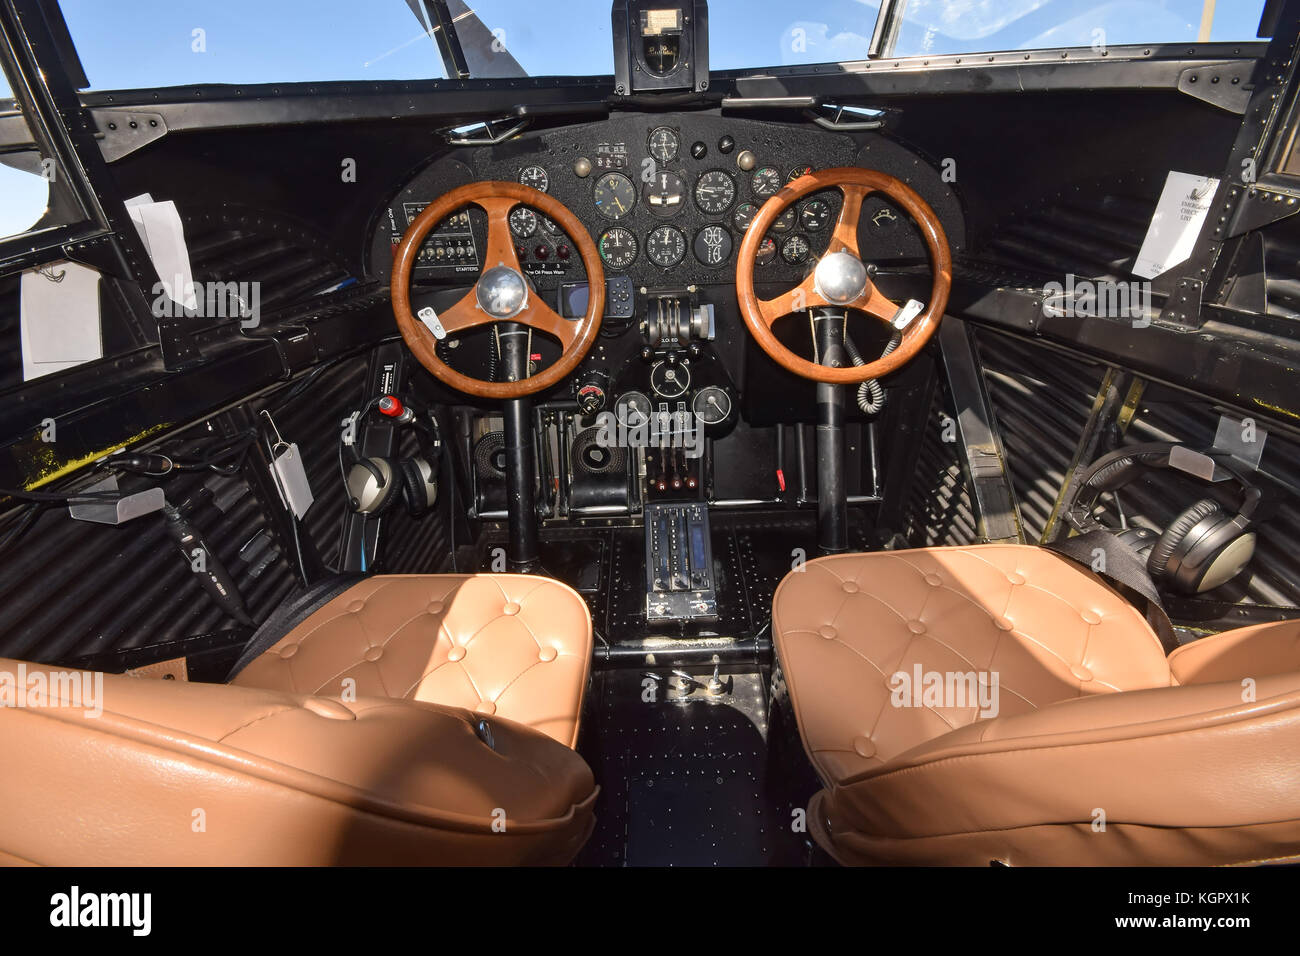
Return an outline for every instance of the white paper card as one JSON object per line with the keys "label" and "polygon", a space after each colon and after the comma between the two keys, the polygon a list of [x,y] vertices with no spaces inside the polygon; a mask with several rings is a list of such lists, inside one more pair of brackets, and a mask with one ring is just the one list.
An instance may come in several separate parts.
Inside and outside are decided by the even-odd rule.
{"label": "white paper card", "polygon": [[1133,267],[1133,274],[1143,278],[1150,279],[1185,261],[1190,255],[1207,216],[1219,183],[1217,178],[1170,171],[1144,240]]}
{"label": "white paper card", "polygon": [[126,201],[127,210],[138,231],[163,285],[163,290],[168,297],[190,309],[197,309],[197,298],[194,290],[190,259],[178,210],[172,201],[156,202],[146,193]]}
{"label": "white paper card", "polygon": [[304,516],[314,500],[302,456],[296,443],[280,446],[271,463],[270,469],[283,503],[300,519]]}
{"label": "white paper card", "polygon": [[23,271],[20,281],[20,333],[24,380],[29,380],[103,357],[101,334],[99,292],[100,272],[73,262],[57,261],[41,268]]}
{"label": "white paper card", "polygon": [[132,221],[140,235],[146,251],[150,253],[148,236],[145,232],[139,207],[154,203],[151,194],[145,193],[126,199],[124,204]]}

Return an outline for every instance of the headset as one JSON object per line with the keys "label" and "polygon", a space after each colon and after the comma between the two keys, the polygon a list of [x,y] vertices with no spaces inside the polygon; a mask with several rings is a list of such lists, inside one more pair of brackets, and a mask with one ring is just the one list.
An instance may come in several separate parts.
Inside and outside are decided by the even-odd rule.
{"label": "headset", "polygon": [[1240,574],[1254,555],[1257,534],[1250,527],[1263,493],[1233,464],[1177,443],[1155,442],[1131,446],[1102,456],[1083,473],[1065,515],[1067,522],[1081,532],[1106,530],[1092,515],[1099,496],[1126,486],[1148,471],[1170,468],[1209,483],[1230,480],[1241,490],[1241,504],[1235,513],[1228,513],[1214,498],[1202,498],[1178,515],[1162,533],[1142,528],[1128,528],[1115,534],[1145,559],[1148,572],[1158,587],[1184,594],[1198,594],[1217,588]]}
{"label": "headset", "polygon": [[438,492],[437,467],[441,445],[437,419],[431,414],[421,415],[394,395],[385,395],[370,401],[357,416],[358,424],[375,408],[399,425],[409,425],[415,434],[419,448],[418,455],[393,457],[361,456],[352,445],[353,461],[349,467],[343,468],[343,439],[340,440],[340,463],[349,507],[358,514],[377,516],[389,511],[402,499],[411,517],[421,517],[436,503]]}

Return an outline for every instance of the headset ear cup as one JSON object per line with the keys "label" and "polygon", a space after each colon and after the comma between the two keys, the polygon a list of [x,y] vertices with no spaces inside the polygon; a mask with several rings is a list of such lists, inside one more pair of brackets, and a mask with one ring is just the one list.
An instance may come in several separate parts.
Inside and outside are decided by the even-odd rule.
{"label": "headset ear cup", "polygon": [[427,513],[436,498],[437,488],[433,470],[422,457],[403,459],[398,463],[403,487],[403,494],[408,512],[413,517],[419,517]]}
{"label": "headset ear cup", "polygon": [[1177,579],[1177,564],[1181,547],[1187,539],[1190,532],[1203,521],[1221,513],[1219,503],[1212,499],[1202,499],[1185,510],[1169,525],[1151,551],[1148,561],[1148,570],[1153,580],[1158,584],[1173,585]]}
{"label": "headset ear cup", "polygon": [[369,515],[380,515],[389,509],[401,495],[401,479],[391,460],[383,458],[362,458],[353,464],[348,476],[347,489],[350,505],[357,513]]}

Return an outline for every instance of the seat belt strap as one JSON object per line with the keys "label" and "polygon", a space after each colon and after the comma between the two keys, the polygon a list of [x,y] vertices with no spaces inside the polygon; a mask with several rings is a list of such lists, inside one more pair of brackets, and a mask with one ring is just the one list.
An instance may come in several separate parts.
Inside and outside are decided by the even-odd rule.
{"label": "seat belt strap", "polygon": [[1145,617],[1158,637],[1167,655],[1179,646],[1172,624],[1164,608],[1158,591],[1140,556],[1131,547],[1107,530],[1095,530],[1072,537],[1064,538],[1045,547],[1085,567],[1107,580],[1135,592],[1146,600]]}
{"label": "seat belt strap", "polygon": [[312,613],[351,587],[365,579],[363,575],[342,575],[317,582],[293,600],[280,605],[251,636],[240,657],[226,678],[227,683],[234,679],[250,662],[269,649]]}

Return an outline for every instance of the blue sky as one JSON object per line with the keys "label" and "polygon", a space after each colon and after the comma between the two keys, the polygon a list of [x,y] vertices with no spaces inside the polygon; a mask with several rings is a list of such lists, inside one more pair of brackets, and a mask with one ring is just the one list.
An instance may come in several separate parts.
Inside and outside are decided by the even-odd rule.
{"label": "blue sky", "polygon": [[[436,49],[403,0],[63,0],[61,5],[93,88],[104,89],[207,82],[253,83],[342,79],[411,79],[444,75]],[[1204,0],[910,0],[898,48],[904,54],[969,52],[1055,45],[1089,45],[1101,29],[1108,44],[1195,40]],[[713,0],[710,7],[710,62],[717,69],[864,58],[879,0]],[[467,0],[489,29],[502,30],[506,47],[531,75],[612,73],[609,0],[564,0],[548,5],[534,0]],[[1217,0],[1212,40],[1253,38],[1263,0]],[[195,29],[203,31],[203,52],[193,50]]]}
{"label": "blue sky", "polygon": [[[64,0],[60,3],[93,89],[117,89],[181,84],[414,79],[444,76],[437,50],[403,0]],[[897,50],[901,56],[1092,44],[1100,35],[1108,45],[1195,40],[1205,0],[909,0]],[[724,69],[865,58],[879,0],[712,0],[709,7],[711,67]],[[598,75],[613,73],[609,0],[560,0],[549,7],[536,0],[467,0],[488,29],[500,30],[505,46],[531,75]],[[0,237],[25,229],[45,208],[45,183],[0,164]],[[1211,40],[1252,40],[1263,0],[1217,0]]]}

